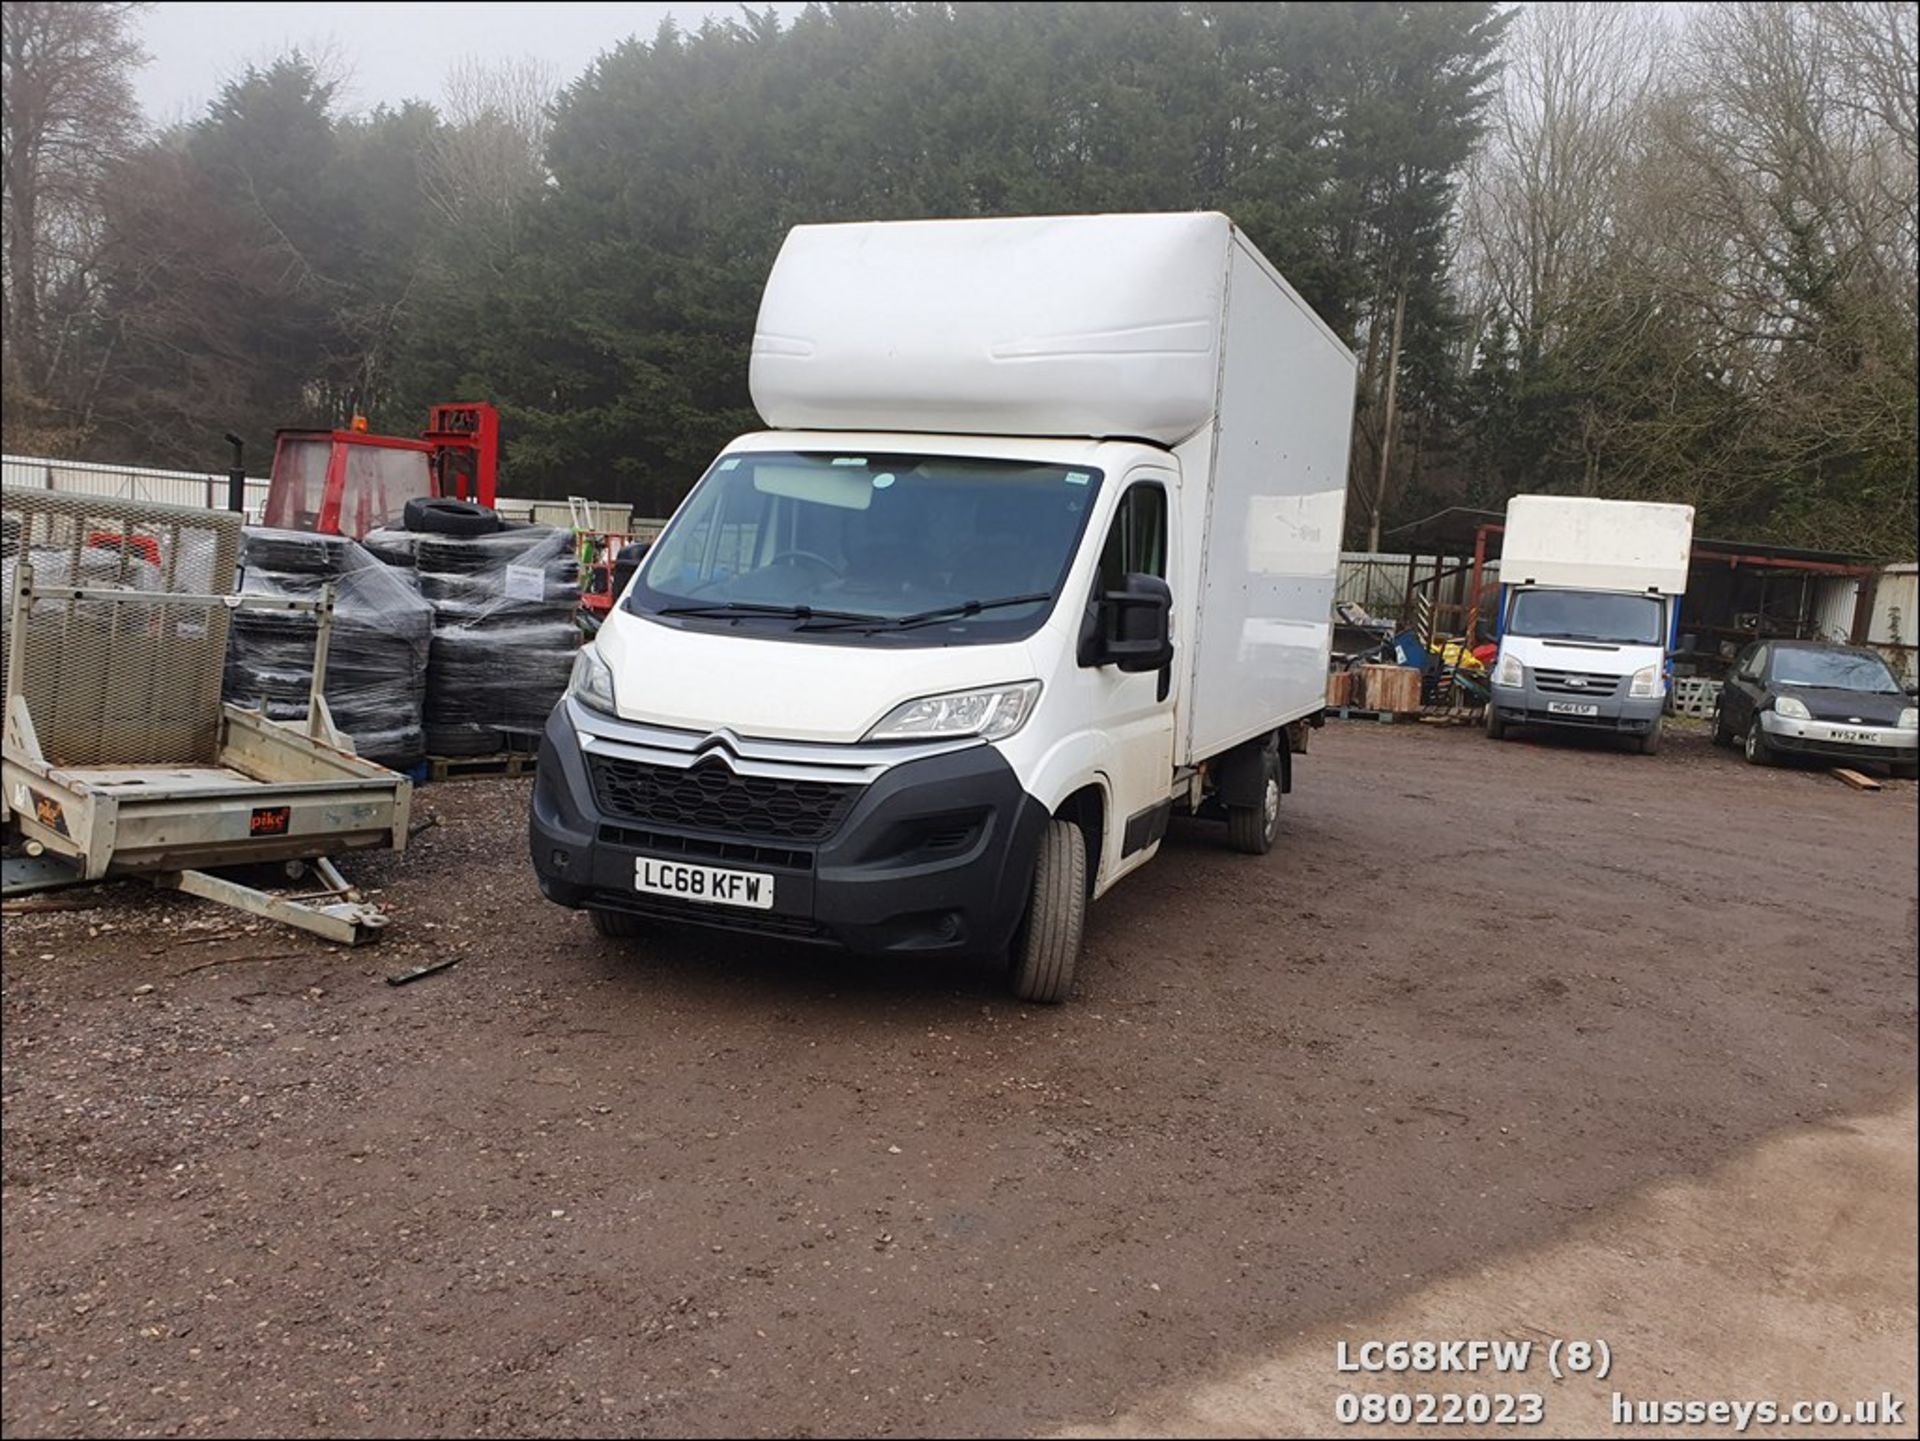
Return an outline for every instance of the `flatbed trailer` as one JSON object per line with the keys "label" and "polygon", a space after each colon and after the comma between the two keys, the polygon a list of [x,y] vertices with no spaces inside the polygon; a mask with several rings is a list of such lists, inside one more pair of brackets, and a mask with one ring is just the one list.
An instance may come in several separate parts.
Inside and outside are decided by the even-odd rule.
{"label": "flatbed trailer", "polygon": [[[8,556],[4,752],[0,757],[0,815],[26,855],[7,862],[7,894],[132,875],[304,928],[344,944],[376,938],[387,917],[360,899],[327,858],[343,851],[406,846],[412,786],[407,778],[355,755],[334,728],[322,696],[333,599],[325,588],[312,600],[238,595],[231,589],[240,517],[173,507],[9,489],[5,505],[24,522],[16,554]],[[234,609],[259,606],[314,613],[317,636],[307,721],[277,722],[219,699],[228,618]],[[261,864],[312,865],[326,884],[316,895],[286,899],[206,869]],[[105,565],[93,564],[102,534],[110,538]]]}

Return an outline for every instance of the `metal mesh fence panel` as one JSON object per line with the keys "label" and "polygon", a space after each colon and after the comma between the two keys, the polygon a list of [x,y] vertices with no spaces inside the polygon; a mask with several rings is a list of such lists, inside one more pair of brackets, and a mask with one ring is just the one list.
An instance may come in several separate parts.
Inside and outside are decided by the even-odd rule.
{"label": "metal mesh fence panel", "polygon": [[[184,596],[224,596],[233,593],[242,519],[236,514],[107,496],[59,493],[8,486],[0,496],[0,601],[5,608],[0,682],[8,699],[25,696],[41,749],[50,763],[63,766],[212,764],[218,755],[221,686],[230,615],[222,601],[167,599]],[[16,576],[27,566],[34,594],[24,616],[16,613]],[[73,590],[108,590],[110,597],[75,597]]]}

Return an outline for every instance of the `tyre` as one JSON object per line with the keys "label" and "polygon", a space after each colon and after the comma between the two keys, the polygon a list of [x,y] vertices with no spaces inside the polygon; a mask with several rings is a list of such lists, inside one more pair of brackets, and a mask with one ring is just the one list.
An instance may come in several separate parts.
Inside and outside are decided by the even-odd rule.
{"label": "tyre", "polygon": [[410,569],[414,566],[417,536],[409,531],[390,528],[379,528],[362,535],[360,544],[372,555],[386,565],[399,569]]}
{"label": "tyre", "polygon": [[1731,748],[1735,739],[1727,725],[1723,709],[1716,704],[1714,713],[1711,743],[1722,748]]}
{"label": "tyre", "polygon": [[628,939],[640,936],[645,933],[644,917],[625,911],[593,908],[589,911],[595,930],[605,938]]}
{"label": "tyre", "polygon": [[363,758],[396,771],[409,771],[425,757],[425,738],[420,725],[406,726],[367,730],[348,728],[348,733],[354,743],[356,752]]}
{"label": "tyre", "polygon": [[1912,781],[1920,777],[1920,763],[1910,762],[1894,762],[1890,764],[1890,771],[1892,776],[1897,779]]}
{"label": "tyre", "polygon": [[1081,946],[1087,900],[1087,858],[1085,838],[1077,823],[1056,818],[1048,823],[1040,838],[1028,908],[1013,943],[1010,979],[1011,991],[1022,1000],[1045,1004],[1059,1004],[1070,994]]}
{"label": "tyre", "polygon": [[1507,733],[1507,723],[1497,712],[1493,706],[1489,703],[1486,713],[1486,733],[1489,739],[1497,741],[1503,740]]}
{"label": "tyre", "polygon": [[1657,754],[1660,748],[1662,738],[1663,722],[1662,718],[1656,717],[1650,730],[1644,735],[1638,738],[1637,748],[1640,754],[1647,755]]}
{"label": "tyre", "polygon": [[430,702],[429,711],[422,731],[427,755],[452,758],[491,755],[499,749],[496,735],[492,727],[469,721],[444,722],[433,714]]}
{"label": "tyre", "polygon": [[1234,849],[1246,854],[1263,855],[1269,852],[1278,833],[1282,790],[1282,773],[1277,752],[1270,751],[1265,754],[1262,779],[1262,803],[1257,806],[1227,806],[1229,840]]}
{"label": "tyre", "polygon": [[[242,534],[241,563],[249,572],[256,570],[311,577],[335,577],[342,574],[348,563],[352,541],[339,535],[260,527],[247,527]],[[306,589],[317,592],[319,581],[314,580]]]}
{"label": "tyre", "polygon": [[1758,766],[1769,766],[1776,763],[1776,755],[1762,728],[1760,719],[1757,714],[1751,721],[1746,734],[1744,745],[1744,755],[1748,763]]}
{"label": "tyre", "polygon": [[497,584],[502,578],[501,569],[519,553],[517,546],[491,535],[467,536],[461,537],[424,534],[417,538],[415,553],[416,569],[423,575],[493,577]]}
{"label": "tyre", "polygon": [[411,532],[455,536],[471,536],[495,533],[502,528],[498,514],[473,502],[444,497],[417,497],[407,502],[404,511],[404,527]]}

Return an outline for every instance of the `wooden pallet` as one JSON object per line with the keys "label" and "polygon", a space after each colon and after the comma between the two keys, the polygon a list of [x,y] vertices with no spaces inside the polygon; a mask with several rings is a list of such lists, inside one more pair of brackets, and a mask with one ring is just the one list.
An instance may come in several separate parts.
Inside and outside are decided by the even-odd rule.
{"label": "wooden pallet", "polygon": [[537,753],[514,751],[467,757],[427,756],[428,780],[437,782],[463,778],[490,776],[520,777],[533,775],[537,759]]}
{"label": "wooden pallet", "polygon": [[1404,716],[1391,712],[1344,705],[1333,707],[1328,707],[1325,712],[1326,717],[1347,720],[1373,721],[1383,723],[1392,723],[1414,718],[1410,716]]}
{"label": "wooden pallet", "polygon": [[1714,713],[1722,682],[1701,677],[1674,677],[1671,687],[1672,707],[1674,714],[1699,719],[1710,719]]}

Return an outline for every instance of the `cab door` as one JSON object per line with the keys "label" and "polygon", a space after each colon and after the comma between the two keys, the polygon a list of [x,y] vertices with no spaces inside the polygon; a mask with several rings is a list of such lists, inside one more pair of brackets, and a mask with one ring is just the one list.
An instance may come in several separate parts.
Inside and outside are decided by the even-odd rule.
{"label": "cab door", "polygon": [[[1103,866],[1108,881],[1151,857],[1170,817],[1174,746],[1172,663],[1158,672],[1127,673],[1112,665],[1091,667],[1093,718],[1110,743],[1111,814]],[[1176,552],[1172,544],[1171,476],[1156,470],[1133,471],[1113,514],[1100,558],[1095,594],[1086,598],[1090,609],[1101,591],[1120,589],[1127,573],[1146,574],[1170,581],[1169,558]],[[1176,633],[1173,638],[1176,665],[1188,638]]]}
{"label": "cab door", "polygon": [[1757,643],[1747,648],[1723,684],[1720,707],[1725,729],[1736,737],[1743,735],[1750,724],[1762,694],[1769,647],[1763,643]]}

